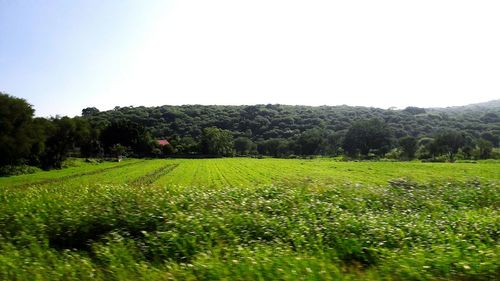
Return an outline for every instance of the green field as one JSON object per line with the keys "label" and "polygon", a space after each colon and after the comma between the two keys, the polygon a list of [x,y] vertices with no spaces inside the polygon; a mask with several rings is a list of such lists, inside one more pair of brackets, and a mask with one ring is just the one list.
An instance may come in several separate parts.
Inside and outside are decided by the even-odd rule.
{"label": "green field", "polygon": [[0,280],[430,280],[493,280],[499,277],[500,267],[499,247],[500,221],[500,162],[460,163],[380,162],[339,162],[328,159],[298,160],[236,158],[214,159],[126,160],[119,163],[106,162],[98,164],[75,161],[75,167],[33,174],[0,178]]}

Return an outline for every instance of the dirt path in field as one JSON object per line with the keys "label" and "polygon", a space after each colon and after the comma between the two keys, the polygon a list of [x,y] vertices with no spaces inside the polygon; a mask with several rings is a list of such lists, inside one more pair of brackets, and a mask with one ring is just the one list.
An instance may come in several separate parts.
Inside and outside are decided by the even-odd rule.
{"label": "dirt path in field", "polygon": [[153,171],[147,174],[136,179],[132,180],[128,182],[129,185],[140,186],[145,186],[150,185],[160,178],[160,177],[169,173],[175,169],[179,164],[168,164]]}

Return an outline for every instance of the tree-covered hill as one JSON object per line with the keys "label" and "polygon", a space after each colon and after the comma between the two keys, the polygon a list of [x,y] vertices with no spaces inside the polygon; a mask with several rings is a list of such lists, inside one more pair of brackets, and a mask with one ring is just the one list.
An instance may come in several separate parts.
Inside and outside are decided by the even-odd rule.
{"label": "tree-covered hill", "polygon": [[0,174],[13,174],[19,166],[26,165],[46,168],[60,168],[65,158],[69,155],[84,157],[164,157],[176,154],[181,157],[231,156],[266,155],[276,157],[288,157],[322,155],[369,159],[385,157],[395,159],[410,160],[416,157],[427,161],[453,161],[457,159],[477,159],[500,158],[499,148],[500,140],[500,101],[457,107],[429,109],[410,107],[400,110],[345,106],[297,106],[273,104],[244,106],[196,105],[145,107],[117,107],[112,110],[101,112],[93,107],[82,109],[82,117],[33,118],[34,109],[27,101],[0,92]]}
{"label": "tree-covered hill", "polygon": [[215,127],[231,131],[235,137],[244,136],[256,141],[277,138],[296,138],[308,130],[321,130],[329,133],[344,134],[355,121],[376,118],[384,121],[392,132],[394,138],[400,138],[407,135],[419,138],[426,136],[430,137],[447,130],[453,130],[463,132],[472,138],[479,138],[481,134],[488,132],[500,137],[500,99],[491,102],[459,107],[437,108],[426,109],[414,107],[410,107],[400,110],[345,106],[295,106],[274,104],[245,106],[197,105],[146,107],[117,107],[113,110],[100,112],[98,110],[86,109],[82,113],[94,123],[106,124],[116,120],[123,119],[141,124],[150,129],[155,137],[162,137],[170,139],[185,137],[199,138],[204,128]]}
{"label": "tree-covered hill", "polygon": [[500,107],[500,99],[496,99],[498,100],[494,100],[486,102],[471,104],[463,106],[457,106],[442,108],[435,108],[435,110],[441,111],[458,112],[458,113],[466,111],[487,111],[498,112],[498,111]]}

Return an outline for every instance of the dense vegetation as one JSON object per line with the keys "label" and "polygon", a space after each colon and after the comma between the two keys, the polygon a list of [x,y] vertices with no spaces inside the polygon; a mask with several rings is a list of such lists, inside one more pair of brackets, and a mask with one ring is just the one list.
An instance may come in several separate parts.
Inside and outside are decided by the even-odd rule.
{"label": "dense vegetation", "polygon": [[[199,106],[125,107],[103,112],[93,108],[83,109],[81,117],[33,118],[34,109],[24,100],[0,93],[0,174],[35,173],[0,178],[0,280],[433,280],[494,280],[499,272],[499,162],[478,160],[499,157],[500,121],[500,101],[457,108],[387,110],[359,107],[316,107],[273,105],[239,106]],[[268,156],[303,159],[242,158],[153,160],[129,159],[119,162],[107,162],[102,159],[128,156],[143,158],[151,157]],[[459,163],[379,162],[336,162],[332,158],[306,159],[313,155],[340,156],[335,159],[388,159],[463,162]],[[67,161],[68,155],[87,158]],[[170,144],[160,144],[156,139],[168,139]],[[35,167],[46,169],[66,167],[60,170],[42,171]],[[479,161],[455,161],[472,158]]]}
{"label": "dense vegetation", "polygon": [[145,156],[151,154],[157,145],[147,129],[142,125],[132,122],[119,120],[110,122],[103,127],[97,126],[85,118],[79,117],[33,118],[34,108],[24,100],[0,93],[0,155],[0,174],[14,174],[18,172],[22,173],[26,165],[39,167],[44,169],[61,168],[64,160],[71,154],[83,157],[121,156],[128,152],[138,156]]}
{"label": "dense vegetation", "polygon": [[[426,145],[431,138],[450,133],[458,133],[462,139],[460,147],[464,150],[465,157],[471,157],[471,151],[480,145],[489,151],[488,146],[498,147],[500,138],[500,100],[492,102],[462,107],[439,109],[426,109],[411,107],[401,110],[386,110],[375,108],[340,106],[323,106],[319,107],[276,105],[234,106],[205,106],[197,105],[148,107],[117,107],[112,111],[99,112],[96,108],[84,110],[83,115],[95,124],[104,124],[117,120],[127,120],[141,124],[150,129],[154,136],[169,139],[179,152],[184,154],[199,153],[204,128],[214,127],[230,131],[239,144],[236,148],[236,154],[255,153],[274,156],[299,155],[341,155],[346,147],[352,145],[351,140],[346,143],[345,138],[351,128],[359,126],[371,131],[365,137],[378,134],[379,143],[368,144],[370,149],[385,152],[393,148],[400,147],[399,140],[405,137],[412,137]],[[443,155],[440,151],[430,151],[427,146],[427,154]],[[360,132],[353,137],[358,137],[365,132]],[[363,152],[367,154],[366,148],[360,148]],[[367,146],[364,142],[360,147]]]}
{"label": "dense vegetation", "polygon": [[226,158],[219,159],[127,160],[117,163],[106,162],[98,164],[74,160],[70,168],[0,179],[0,280],[496,280],[500,269],[499,246],[499,163],[491,160],[477,163],[359,162],[335,162],[330,159],[305,160]]}
{"label": "dense vegetation", "polygon": [[[137,157],[163,157],[171,155],[190,156],[231,156],[266,155],[276,157],[291,157],[317,155],[327,155],[332,156],[345,155],[351,158],[386,158],[410,160],[416,157],[430,161],[453,161],[457,159],[476,159],[499,158],[500,154],[496,148],[500,145],[500,101],[455,108],[437,109],[426,109],[411,107],[401,110],[386,110],[374,108],[341,106],[323,106],[319,107],[274,105],[236,106],[203,106],[199,105],[147,107],[117,107],[113,110],[101,112],[95,108],[82,109],[82,117],[33,118],[33,108],[24,100],[0,93],[0,174],[13,174],[23,165],[36,166],[44,169],[59,168],[68,155],[87,157],[118,157],[127,155]],[[167,139],[171,144],[159,145],[155,139]]]}
{"label": "dense vegetation", "polygon": [[113,110],[100,112],[96,109],[85,109],[82,115],[95,121],[104,123],[119,119],[129,120],[151,128],[153,135],[171,138],[178,136],[185,137],[199,138],[204,128],[213,127],[229,130],[237,137],[243,136],[248,137],[255,141],[277,138],[289,138],[297,136],[306,131],[317,128],[335,132],[348,130],[354,121],[370,119],[379,119],[384,121],[393,132],[395,138],[399,138],[409,135],[417,138],[435,135],[440,132],[447,130],[462,131],[475,138],[479,138],[481,134],[485,132],[500,133],[500,100],[493,102],[469,106],[440,109],[425,109],[410,107],[403,110],[387,110],[375,108],[343,106],[322,106],[318,107],[304,106],[270,105],[238,106],[205,106],[197,105],[146,107],[117,107]]}

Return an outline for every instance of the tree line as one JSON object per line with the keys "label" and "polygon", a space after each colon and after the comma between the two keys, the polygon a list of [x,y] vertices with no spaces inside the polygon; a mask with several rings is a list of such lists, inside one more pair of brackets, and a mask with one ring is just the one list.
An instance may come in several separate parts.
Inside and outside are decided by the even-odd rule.
{"label": "tree line", "polygon": [[[321,155],[334,156],[345,155],[352,158],[375,158],[388,157],[396,159],[411,159],[418,158],[429,161],[453,160],[457,158],[474,159],[495,157],[495,148],[499,146],[500,134],[500,100],[491,102],[461,107],[427,109],[415,107],[408,107],[402,110],[344,106],[296,106],[280,105],[222,106],[214,105],[210,106],[194,105],[147,107],[116,107],[112,110],[102,112],[95,108],[87,108],[82,111],[82,115],[93,123],[106,123],[115,120],[127,120],[141,124],[150,130],[153,136],[170,140],[175,154],[184,155],[212,154],[225,156],[232,155],[264,155],[278,157],[299,157],[311,155]],[[224,149],[214,149],[221,140],[225,140]],[[214,129],[227,138],[215,137]]]}
{"label": "tree line", "polygon": [[[23,100],[0,92],[0,167],[22,165],[36,166],[45,169],[60,168],[65,158],[70,155],[88,158],[130,156],[136,157],[195,156],[252,156],[263,155],[277,157],[299,157],[315,155],[337,156],[344,155],[350,158],[370,159],[383,157],[407,160],[417,158],[429,161],[437,161],[461,159],[479,159],[497,157],[495,148],[499,146],[500,136],[500,105],[498,101],[486,104],[467,107],[440,109],[428,109],[409,107],[403,110],[386,110],[374,108],[341,106],[323,106],[319,107],[274,105],[236,106],[204,106],[198,105],[147,107],[117,107],[112,110],[102,112],[92,107],[82,109],[82,116],[74,117],[35,118],[33,106]],[[160,146],[156,139],[167,139],[169,144]]]}
{"label": "tree line", "polygon": [[113,121],[108,124],[95,124],[83,117],[74,117],[34,118],[34,108],[23,99],[13,97],[0,92],[0,169],[0,173],[6,173],[8,167],[24,165],[35,166],[44,169],[61,168],[63,161],[70,155],[82,157],[99,157],[123,155],[127,153],[139,157],[148,156],[157,146],[149,131],[142,125],[124,120]]}

